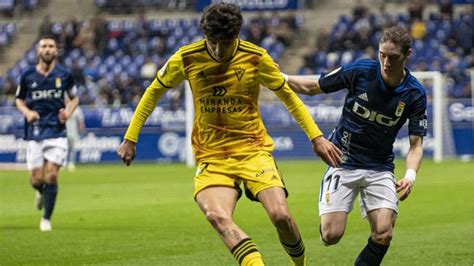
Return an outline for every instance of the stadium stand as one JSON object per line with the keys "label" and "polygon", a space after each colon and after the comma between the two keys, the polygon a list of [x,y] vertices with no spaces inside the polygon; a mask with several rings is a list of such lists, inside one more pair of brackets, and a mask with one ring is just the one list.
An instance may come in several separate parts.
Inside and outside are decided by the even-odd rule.
{"label": "stadium stand", "polygon": [[[71,68],[79,86],[79,93],[83,104],[103,106],[125,104],[134,106],[156,72],[177,47],[201,37],[198,19],[147,19],[142,7],[158,7],[171,2],[166,0],[119,1],[97,0],[95,5],[100,9],[108,10],[119,4],[129,5],[138,15],[134,18],[106,20],[101,14],[86,21],[79,21],[73,15],[62,21],[54,21],[46,15],[40,25],[38,35],[51,34],[55,36],[61,45],[61,62]],[[470,97],[470,79],[467,70],[474,65],[472,46],[472,28],[474,16],[466,11],[454,17],[448,6],[438,12],[431,12],[420,21],[415,7],[411,6],[412,11],[397,13],[386,13],[382,6],[379,10],[371,11],[363,5],[354,5],[351,15],[341,15],[338,21],[332,27],[322,28],[316,36],[316,46],[300,48],[299,55],[303,54],[303,65],[298,74],[319,74],[327,72],[339,65],[361,58],[376,58],[377,40],[383,26],[394,24],[401,24],[410,28],[415,39],[414,46],[414,55],[408,67],[414,71],[439,70],[446,74],[449,97]],[[293,14],[283,15],[275,12],[270,14],[255,16],[246,20],[241,37],[267,49],[272,57],[278,61],[294,40],[295,33],[303,26],[302,16]],[[33,45],[0,79],[1,94],[6,96],[0,97],[1,106],[13,106],[13,95],[18,82],[19,74],[37,61]],[[3,46],[11,43],[16,30],[15,23],[0,25],[0,54]],[[34,9],[38,4],[37,0],[13,2]],[[178,102],[180,96],[177,92],[172,101]]]}
{"label": "stadium stand", "polygon": [[[176,49],[183,45],[201,39],[198,19],[146,19],[142,13],[134,20],[111,20],[107,21],[101,16],[97,16],[87,21],[79,22],[73,17],[68,18],[65,22],[52,22],[48,16],[44,18],[39,35],[48,34],[54,35],[60,45],[62,63],[69,67],[72,71],[79,89],[79,94],[82,104],[103,106],[108,105],[118,106],[124,104],[134,106],[138,103],[139,97],[159,69]],[[274,59],[278,60],[291,39],[280,27],[289,28],[295,32],[301,25],[301,19],[294,16],[270,16],[266,17],[260,16],[245,21],[241,37],[257,43],[264,47]],[[2,78],[6,94],[13,92],[8,88],[17,86],[20,73],[36,62],[35,46],[32,46],[18,62]],[[180,92],[163,98],[163,101],[179,103]],[[2,106],[13,106],[13,97],[4,97]]]}
{"label": "stadium stand", "polygon": [[403,13],[393,16],[382,11],[378,14],[371,13],[365,9],[357,15],[341,15],[338,21],[329,32],[322,30],[316,37],[316,47],[308,47],[304,56],[304,64],[298,74],[319,74],[328,72],[338,66],[362,58],[376,58],[377,41],[383,27],[391,25],[403,25],[409,29],[414,39],[414,53],[407,67],[413,71],[440,71],[447,74],[447,81],[449,95],[453,97],[470,97],[470,81],[468,69],[474,66],[474,53],[472,45],[473,36],[472,29],[474,22],[474,15],[467,13],[462,13],[453,19],[449,16],[436,12],[430,13],[428,19],[420,20],[417,15]]}
{"label": "stadium stand", "polygon": [[134,1],[122,0],[95,0],[95,4],[96,4],[98,8],[109,11],[113,13],[131,13],[138,10],[142,10],[144,8],[168,9],[175,9],[177,8],[181,10],[193,8],[194,6],[194,2],[189,0],[138,0]]}
{"label": "stadium stand", "polygon": [[0,50],[2,46],[5,46],[12,43],[14,36],[16,33],[16,25],[13,23],[8,23],[4,24],[0,24]]}
{"label": "stadium stand", "polygon": [[37,8],[39,3],[38,4],[38,0],[0,0],[0,12],[5,13],[3,14],[13,15],[14,11],[17,10],[33,10]]}

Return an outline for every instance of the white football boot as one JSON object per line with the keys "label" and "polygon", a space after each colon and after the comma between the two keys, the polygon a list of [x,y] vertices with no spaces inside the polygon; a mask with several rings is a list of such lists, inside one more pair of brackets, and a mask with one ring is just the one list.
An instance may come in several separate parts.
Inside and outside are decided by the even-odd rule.
{"label": "white football boot", "polygon": [[43,218],[41,218],[40,225],[40,230],[43,232],[47,232],[52,231],[52,228],[51,221],[47,219]]}

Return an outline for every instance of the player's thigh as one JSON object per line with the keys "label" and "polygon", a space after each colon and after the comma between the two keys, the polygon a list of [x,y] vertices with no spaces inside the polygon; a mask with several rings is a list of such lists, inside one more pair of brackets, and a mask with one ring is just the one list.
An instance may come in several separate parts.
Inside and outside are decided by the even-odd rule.
{"label": "player's thigh", "polygon": [[26,158],[27,168],[34,173],[31,174],[33,178],[41,178],[43,174],[42,171],[44,163],[43,145],[42,141],[39,141],[31,140],[27,142],[26,154]]}
{"label": "player's thigh", "polygon": [[321,228],[323,232],[329,234],[333,236],[338,237],[342,236],[345,230],[347,222],[348,213],[343,211],[339,211],[337,212],[332,212],[321,215],[320,220],[321,218]]}
{"label": "player's thigh", "polygon": [[361,189],[360,194],[360,204],[363,218],[370,212],[374,210],[381,209],[388,209],[393,210],[394,214],[398,213],[398,196],[396,190],[395,178],[391,172],[385,171],[368,171],[365,181],[367,185]]}
{"label": "player's thigh", "polygon": [[240,197],[241,191],[239,186],[241,181],[233,173],[234,165],[238,162],[234,159],[228,158],[230,159],[214,160],[205,160],[199,163],[198,164],[194,178],[194,197],[197,198],[197,195],[202,191],[208,188],[217,187],[227,187],[232,189],[237,192],[238,197]]}
{"label": "player's thigh", "polygon": [[336,212],[350,213],[352,209],[356,198],[359,192],[359,182],[362,177],[362,172],[359,170],[353,170],[338,168],[333,168],[329,167],[323,177],[320,188],[319,199],[319,215],[321,216]]}
{"label": "player's thigh", "polygon": [[241,160],[236,175],[240,177],[243,181],[245,186],[245,191],[248,198],[257,201],[261,199],[260,193],[271,188],[279,188],[271,192],[277,191],[279,196],[281,191],[283,196],[280,200],[286,202],[286,197],[288,194],[285,188],[284,182],[280,171],[273,157],[270,153],[261,151],[263,152],[258,152]]}
{"label": "player's thigh", "polygon": [[68,147],[66,138],[54,138],[52,139],[45,139],[43,145],[44,145],[43,149],[44,157],[48,162],[56,164],[58,167],[63,166],[65,162],[67,157],[67,153]]}
{"label": "player's thigh", "polygon": [[279,216],[283,215],[285,216],[289,215],[288,205],[285,192],[281,187],[272,187],[264,190],[258,193],[258,200],[261,202],[267,213],[271,218],[275,216]]}
{"label": "player's thigh", "polygon": [[231,218],[236,205],[236,203],[239,197],[239,192],[235,189],[230,187],[222,186],[211,186],[205,188],[198,192],[195,198],[198,205],[205,215],[208,216],[220,217],[223,219],[227,219]]}
{"label": "player's thigh", "polygon": [[394,210],[386,208],[379,208],[381,209],[376,209],[368,212],[367,214],[367,218],[370,224],[372,232],[381,234],[382,233],[387,232],[392,230],[395,224],[396,216],[397,216]]}

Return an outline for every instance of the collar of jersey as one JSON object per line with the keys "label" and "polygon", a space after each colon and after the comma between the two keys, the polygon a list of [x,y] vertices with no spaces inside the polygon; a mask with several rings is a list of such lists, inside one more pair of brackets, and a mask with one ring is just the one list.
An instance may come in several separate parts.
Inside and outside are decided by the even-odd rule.
{"label": "collar of jersey", "polygon": [[56,67],[57,69],[58,63],[56,62],[55,66],[46,74],[40,73],[36,68],[36,64],[34,67],[35,72],[42,77],[49,77],[47,76],[51,75],[52,72],[55,71]]}
{"label": "collar of jersey", "polygon": [[205,41],[205,44],[206,50],[208,54],[215,62],[220,63],[224,63],[228,62],[233,59],[237,52],[240,45],[240,40],[238,37],[237,42],[238,42],[234,49],[234,50],[231,57],[227,60],[223,62],[218,61],[212,54],[209,50],[207,45],[207,41]]}
{"label": "collar of jersey", "polygon": [[[408,81],[410,75],[411,75],[408,69],[406,68],[404,68],[406,74],[403,81],[396,87],[394,91],[395,93],[399,93],[407,89],[406,85]],[[380,63],[378,63],[377,72],[377,78],[380,85],[383,91],[388,91],[388,90],[387,86],[383,80],[381,73],[381,70]]]}

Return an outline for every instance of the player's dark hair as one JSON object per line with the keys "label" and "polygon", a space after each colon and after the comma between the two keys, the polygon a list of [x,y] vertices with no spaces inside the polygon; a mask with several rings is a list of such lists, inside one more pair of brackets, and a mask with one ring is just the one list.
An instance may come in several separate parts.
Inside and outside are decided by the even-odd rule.
{"label": "player's dark hair", "polygon": [[379,43],[391,42],[397,46],[401,48],[402,53],[406,55],[408,51],[411,47],[412,41],[412,39],[408,31],[403,27],[394,26],[392,27],[386,28],[383,32],[381,37]]}
{"label": "player's dark hair", "polygon": [[231,40],[237,38],[240,32],[241,27],[243,19],[241,14],[240,7],[234,4],[227,3],[221,2],[209,6],[205,9],[201,19],[200,26],[202,31],[205,36],[215,40]]}
{"label": "player's dark hair", "polygon": [[38,40],[38,42],[42,40],[49,39],[53,40],[55,43],[57,47],[58,43],[56,37],[55,37],[52,35],[42,35]]}

